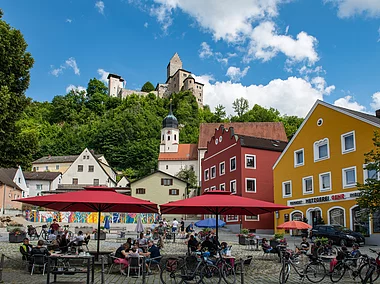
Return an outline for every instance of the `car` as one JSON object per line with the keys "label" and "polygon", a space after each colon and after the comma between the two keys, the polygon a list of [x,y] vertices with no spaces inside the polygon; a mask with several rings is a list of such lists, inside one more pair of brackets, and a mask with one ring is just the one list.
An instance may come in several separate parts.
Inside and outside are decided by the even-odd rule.
{"label": "car", "polygon": [[345,246],[349,245],[350,246],[355,243],[359,244],[365,244],[365,238],[361,233],[355,232],[351,230],[340,225],[316,225],[310,232],[310,237],[313,242],[316,238],[320,238],[322,237],[327,238],[331,240],[336,244],[341,246]]}

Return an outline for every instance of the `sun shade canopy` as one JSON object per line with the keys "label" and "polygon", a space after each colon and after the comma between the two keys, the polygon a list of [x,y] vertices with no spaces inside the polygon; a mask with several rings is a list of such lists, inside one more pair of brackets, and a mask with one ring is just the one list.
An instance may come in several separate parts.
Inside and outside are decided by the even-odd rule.
{"label": "sun shade canopy", "polygon": [[277,226],[277,229],[297,229],[299,230],[308,229],[312,228],[312,226],[304,222],[300,221],[289,221]]}

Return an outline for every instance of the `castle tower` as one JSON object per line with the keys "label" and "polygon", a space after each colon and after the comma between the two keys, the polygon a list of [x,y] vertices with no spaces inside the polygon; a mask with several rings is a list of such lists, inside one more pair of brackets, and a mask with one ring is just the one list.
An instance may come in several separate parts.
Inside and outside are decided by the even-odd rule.
{"label": "castle tower", "polygon": [[173,115],[172,110],[172,106],[170,103],[170,110],[168,115],[164,118],[162,126],[161,135],[160,153],[174,153],[178,152],[179,136],[178,122],[177,118]]}
{"label": "castle tower", "polygon": [[124,80],[121,76],[114,74],[112,74],[110,73],[107,78],[109,81],[108,86],[109,90],[108,91],[108,95],[111,97],[118,97],[119,92],[124,86]]}
{"label": "castle tower", "polygon": [[179,69],[182,69],[182,62],[178,54],[179,53],[175,53],[172,58],[171,58],[167,67],[167,78],[168,78],[176,73],[175,72]]}

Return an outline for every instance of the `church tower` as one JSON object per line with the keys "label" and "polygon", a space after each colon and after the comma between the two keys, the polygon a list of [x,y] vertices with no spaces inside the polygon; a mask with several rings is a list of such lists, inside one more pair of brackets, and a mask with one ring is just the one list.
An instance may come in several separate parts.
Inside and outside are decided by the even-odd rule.
{"label": "church tower", "polygon": [[179,135],[178,122],[177,118],[173,115],[172,110],[172,106],[170,103],[170,110],[168,115],[164,118],[162,126],[161,135],[160,153],[178,153]]}
{"label": "church tower", "polygon": [[173,76],[178,69],[182,69],[182,62],[178,54],[179,53],[175,53],[172,58],[171,58],[167,67],[167,78],[170,78],[168,77]]}

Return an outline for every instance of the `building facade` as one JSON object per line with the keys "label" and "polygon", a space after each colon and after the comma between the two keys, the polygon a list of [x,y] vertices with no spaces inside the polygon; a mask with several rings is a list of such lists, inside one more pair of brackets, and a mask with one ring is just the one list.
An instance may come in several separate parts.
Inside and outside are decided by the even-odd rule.
{"label": "building facade", "polygon": [[[202,161],[203,177],[202,188],[202,192],[213,190],[229,191],[234,194],[244,197],[271,202],[274,200],[272,167],[288,142],[283,141],[260,138],[235,134],[233,127],[227,129],[222,126],[220,126],[208,142],[207,150]],[[263,214],[264,215],[246,216],[229,215],[224,217],[228,227],[235,231],[239,231],[240,226],[254,231],[258,233],[273,233],[273,213]],[[285,132],[284,127],[281,131]]]}
{"label": "building facade", "polygon": [[289,220],[301,220],[306,217],[308,223],[313,226],[323,223],[328,224],[338,224],[362,233],[367,236],[380,237],[380,219],[377,215],[372,218],[363,218],[362,211],[356,203],[356,198],[361,195],[357,189],[357,183],[365,183],[367,178],[378,174],[365,169],[364,154],[370,151],[373,147],[372,140],[374,132],[380,128],[380,113],[375,116],[331,105],[321,101],[317,101],[292,139],[274,166],[274,175],[275,203],[282,204],[294,207],[293,209],[280,211],[275,221],[277,225]]}
{"label": "building facade", "polygon": [[22,189],[22,197],[27,197],[29,196],[29,192],[28,189],[22,168],[19,166],[16,168],[1,168],[3,172],[7,174],[10,179],[20,188]]}
{"label": "building facade", "polygon": [[0,211],[0,215],[10,215],[16,213],[21,213],[22,203],[11,200],[22,198],[24,192],[13,180],[9,175],[9,171],[8,173],[7,170],[8,169],[0,168],[0,207],[1,207]]}
{"label": "building facade", "polygon": [[29,193],[29,197],[40,196],[47,193],[56,191],[61,183],[62,178],[62,174],[59,172],[24,172],[24,174]]}

